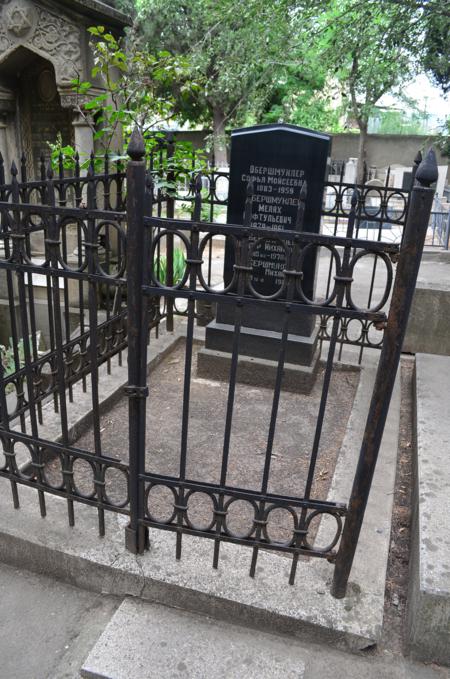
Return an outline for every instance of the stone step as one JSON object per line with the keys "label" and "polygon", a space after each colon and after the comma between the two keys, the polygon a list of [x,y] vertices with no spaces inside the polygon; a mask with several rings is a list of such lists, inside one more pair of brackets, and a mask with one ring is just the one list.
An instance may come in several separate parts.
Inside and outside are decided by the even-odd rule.
{"label": "stone step", "polygon": [[280,637],[200,616],[164,606],[144,602],[137,599],[128,598],[123,601],[81,668],[81,676],[85,679],[271,679],[302,679],[304,675],[303,651],[297,647],[294,639]]}

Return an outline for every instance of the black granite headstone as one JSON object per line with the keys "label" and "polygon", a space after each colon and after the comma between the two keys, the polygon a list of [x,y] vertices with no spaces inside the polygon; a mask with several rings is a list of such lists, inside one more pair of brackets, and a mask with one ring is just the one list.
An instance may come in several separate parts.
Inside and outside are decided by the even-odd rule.
{"label": "black granite headstone", "polygon": [[[259,126],[232,131],[231,141],[230,179],[227,223],[243,224],[247,184],[252,179],[253,188],[251,226],[272,231],[295,230],[300,193],[303,183],[307,181],[307,191],[303,231],[319,233],[322,207],[324,184],[331,141],[328,135],[285,124]],[[239,349],[241,356],[250,357],[249,379],[255,377],[255,383],[261,384],[261,378],[276,365],[279,357],[281,330],[285,313],[283,305],[276,307],[248,303],[243,310]],[[307,391],[313,387],[318,362],[316,318],[312,315],[296,313],[291,315],[286,350],[285,373],[289,363],[293,382]],[[198,374],[213,375],[224,362],[228,362],[233,343],[235,316],[235,305],[218,303],[216,318],[206,328],[205,348],[199,353]],[[252,283],[257,292],[270,296],[281,286],[286,265],[284,249],[278,241],[265,237],[261,242],[252,234],[251,244],[254,249],[252,259]],[[313,252],[303,266],[303,291],[312,299],[315,283],[315,257]],[[234,248],[231,240],[226,242],[224,277],[226,284],[232,279],[234,260]]]}
{"label": "black granite headstone", "polygon": [[[275,124],[239,129],[232,132],[231,143],[230,177],[227,222],[242,225],[248,180],[253,180],[254,193],[251,226],[277,230],[294,230],[302,182],[307,181],[307,196],[303,230],[317,233],[320,228],[324,184],[331,139],[327,135],[288,124]],[[283,270],[286,266],[283,248],[271,240],[265,240],[256,248],[252,261],[253,270],[252,281],[256,291],[266,295],[274,294],[283,282]],[[305,263],[303,289],[309,298],[313,294],[315,262],[311,258]],[[225,281],[231,280],[234,261],[234,250],[231,243],[227,243],[225,258]]]}

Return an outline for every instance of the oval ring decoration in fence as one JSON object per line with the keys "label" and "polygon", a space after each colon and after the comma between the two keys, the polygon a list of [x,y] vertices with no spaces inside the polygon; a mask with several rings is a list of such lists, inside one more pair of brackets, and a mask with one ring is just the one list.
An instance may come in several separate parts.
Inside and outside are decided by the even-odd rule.
{"label": "oval ring decoration in fence", "polygon": [[[11,468],[11,461],[7,452],[9,448],[9,441],[6,436],[4,436],[0,431],[0,454],[0,471],[6,471]],[[0,416],[1,414],[1,407],[0,409]],[[15,471],[13,468],[11,471]]]}
{"label": "oval ring decoration in fence", "polygon": [[[150,279],[158,288],[169,290],[173,290],[182,289],[188,280],[191,266],[188,261],[190,258],[191,244],[188,238],[183,232],[175,230],[173,231],[163,230],[153,239],[150,254]],[[163,238],[170,236],[178,237],[182,242],[185,248],[187,256],[185,259],[186,263],[183,274],[179,281],[172,286],[168,286],[162,283],[157,277],[156,273],[155,256],[157,253],[158,244],[162,241]]]}
{"label": "oval ring decoration in fence", "polygon": [[[256,526],[255,521],[258,514],[258,507],[256,501],[249,499],[231,497],[225,502],[223,510],[224,514],[222,525],[224,533],[230,537],[237,539],[249,539],[254,533]],[[246,503],[244,504],[250,506],[253,514],[253,516],[250,520],[250,524],[247,532],[243,533],[236,533],[230,529],[229,523],[231,518],[230,513],[230,509],[236,502]]]}
{"label": "oval ring decoration in fence", "polygon": [[35,367],[36,375],[36,379],[39,386],[39,391],[36,396],[35,399],[39,398],[41,400],[46,396],[51,394],[55,385],[57,372],[56,363],[56,356],[48,357]]}
{"label": "oval ring decoration in fence", "polygon": [[[19,224],[13,211],[2,209],[0,213],[0,224],[2,229],[1,238],[4,244],[5,259],[2,261],[11,262],[17,261],[17,256],[23,255],[25,249],[24,247],[25,235],[22,228],[22,223],[19,217]],[[7,256],[7,250],[9,250],[9,254]]]}
{"label": "oval ring decoration in fence", "polygon": [[[308,243],[301,251],[299,266],[300,271],[303,271],[303,268],[306,257],[311,255],[316,249],[316,260],[321,247],[329,251],[335,264],[335,275],[341,275],[341,260],[337,248],[333,245],[329,245],[325,244],[317,245],[313,243]],[[298,277],[296,284],[297,293],[305,304],[312,305],[320,304],[320,306],[330,306],[334,300],[337,294],[337,286],[335,281],[327,297],[319,300],[310,299],[304,292],[302,284],[302,278]]]}
{"label": "oval ring decoration in fence", "polygon": [[[296,537],[295,532],[298,527],[298,519],[297,512],[291,507],[284,505],[276,504],[272,504],[265,509],[263,517],[263,533],[264,537],[269,544],[286,547],[289,547],[293,545]],[[270,535],[269,517],[274,511],[278,511],[280,510],[287,513],[292,519],[293,524],[291,529],[292,535],[288,540],[284,541],[274,539]]]}
{"label": "oval ring decoration in fence", "polygon": [[360,319],[341,319],[341,332],[342,338],[352,343],[359,343],[363,339],[364,329],[364,322]]}
{"label": "oval ring decoration in fence", "polygon": [[[31,480],[35,478],[37,473],[36,464],[35,464],[38,459],[39,454],[37,449],[33,444],[17,440],[13,442],[13,451],[15,455],[14,461],[19,477],[26,480]],[[25,454],[27,458],[26,460],[21,460],[18,465],[17,457],[19,449],[26,450]],[[26,473],[26,468],[29,468],[30,472]]]}
{"label": "oval ring decoration in fence", "polygon": [[[145,502],[146,514],[149,520],[158,524],[168,525],[173,522],[177,514],[176,503],[177,505],[177,493],[175,489],[167,484],[156,482],[148,485],[145,492]],[[168,491],[172,494],[173,499],[170,500],[170,509],[168,506],[170,513],[168,518],[158,518],[151,509],[151,494],[152,490],[157,488],[162,488]],[[166,500],[164,504],[168,504]]]}
{"label": "oval ring decoration in fence", "polygon": [[[102,490],[103,501],[112,507],[123,508],[129,504],[129,475],[128,470],[119,468],[115,466],[102,463],[102,467],[100,473],[100,477],[103,485]],[[108,491],[108,485],[117,485],[117,480],[107,478],[113,474],[119,475],[124,479],[125,497],[120,501],[114,501],[110,495],[112,491]]]}
{"label": "oval ring decoration in fence", "polygon": [[[366,330],[366,341],[370,347],[375,348],[379,348],[382,346],[384,335],[383,331],[375,327],[375,323],[372,321],[368,323]],[[375,340],[371,334],[371,333],[376,333],[377,337]]]}
{"label": "oval ring decoration in fence", "polygon": [[[93,500],[97,494],[96,485],[95,487],[96,473],[94,463],[82,457],[74,456],[70,460],[69,470],[72,474],[73,492],[83,498]],[[88,470],[89,474],[92,473],[92,479],[88,478],[89,486],[92,482],[92,491],[88,493],[84,492],[80,489],[80,481],[83,481],[82,476],[86,474],[86,471],[82,472],[82,468],[78,470],[78,468],[84,463],[85,470]],[[77,480],[77,475],[80,475],[80,479]]]}
{"label": "oval ring decoration in fence", "polygon": [[[220,173],[214,173],[214,184],[213,197],[214,201],[220,205],[227,205],[228,203],[227,198],[229,190],[229,174],[218,172]],[[224,198],[220,198],[219,193],[226,197]],[[227,185],[223,187],[222,185]]]}
{"label": "oval ring decoration in fence", "polygon": [[[281,251],[284,251],[284,261],[283,270],[288,268],[290,249],[288,242],[274,236],[265,236],[256,239],[253,243],[250,240],[247,260],[241,263],[245,266],[249,265],[253,270],[256,268],[253,262],[258,247],[268,242],[275,242],[277,247],[279,247]],[[274,300],[281,297],[286,287],[286,276],[284,276],[279,288],[274,293],[267,295],[257,291],[252,281],[253,274],[250,274],[247,279],[247,286],[252,295],[258,299],[270,300]]]}
{"label": "oval ring decoration in fence", "polygon": [[[27,196],[22,197],[22,202],[26,203],[30,205],[37,204],[35,205],[45,204],[45,190],[40,189],[39,187],[35,187],[30,190]],[[30,228],[37,228],[42,229],[44,225],[43,215],[38,213],[34,213],[30,207],[30,210],[26,212],[26,216],[28,220],[29,224],[27,226]]]}
{"label": "oval ring decoration in fence", "polygon": [[[338,208],[340,204],[339,192],[336,186],[332,184],[324,184],[324,202],[322,210],[324,215],[333,214]],[[329,205],[327,206],[326,202],[329,202]]]}
{"label": "oval ring decoration in fence", "polygon": [[[320,553],[327,554],[335,547],[339,540],[342,532],[343,524],[341,515],[336,512],[321,510],[315,510],[308,514],[305,523],[306,534],[303,538],[303,543],[306,548]],[[321,517],[325,515],[328,515],[334,518],[336,522],[336,529],[335,534],[330,543],[323,547],[318,546],[315,541],[313,546],[308,540],[308,534],[311,523],[316,517]]]}
{"label": "oval ring decoration in fence", "polygon": [[[189,490],[186,494],[184,499],[186,505],[186,509],[184,513],[184,518],[186,525],[193,530],[204,532],[211,531],[216,522],[216,516],[215,511],[217,508],[217,501],[213,493],[209,493],[205,491]],[[209,522],[202,526],[194,523],[189,514],[190,511],[193,512],[194,508],[189,506],[190,502],[196,496],[203,496],[207,498],[209,503],[211,503],[210,511],[212,517]]]}
{"label": "oval ring decoration in fence", "polygon": [[[42,267],[44,269],[49,266],[50,262],[49,250],[47,244],[47,240],[49,237],[49,227],[48,220],[43,216],[42,225],[40,228],[35,228],[27,229],[24,225],[22,220],[20,224],[20,233],[24,237],[19,236],[20,242],[20,252],[24,263],[29,265]],[[36,259],[33,257],[31,247],[31,241],[32,235],[36,238],[41,237],[43,246],[45,245],[45,253],[42,253],[42,257]],[[12,232],[12,238],[14,241],[14,229]]]}
{"label": "oval ring decoration in fence", "polygon": [[[398,191],[392,191],[386,200],[386,215],[390,222],[397,223],[402,223],[406,212],[407,206],[407,202],[406,198],[404,194]],[[393,206],[394,201],[396,202],[400,202],[400,207],[395,204]],[[395,216],[392,215],[398,212],[400,213]]]}
{"label": "oval ring decoration in fence", "polygon": [[362,208],[362,215],[370,220],[372,218],[379,218],[383,211],[384,206],[382,190],[380,188],[371,186],[364,191],[363,197],[361,202]]}
{"label": "oval ring decoration in fence", "polygon": [[[339,191],[337,206],[338,210],[340,209],[340,216],[346,218],[350,217],[351,209],[351,202],[353,194],[355,187],[354,185],[343,185]],[[356,212],[358,214],[360,207],[361,203],[359,200]]]}
{"label": "oval ring decoration in fence", "polygon": [[[218,289],[207,284],[202,270],[203,260],[202,265],[198,267],[197,274],[198,280],[205,291],[218,294],[225,294],[233,289],[237,281],[237,272],[233,267],[233,272],[231,280],[229,284],[220,289]],[[206,246],[213,240],[214,236],[222,235],[218,234],[209,233],[200,241],[199,250],[199,257],[202,261]],[[226,237],[230,240],[228,242],[233,244],[234,252],[234,259],[236,262],[237,246],[237,241],[234,235]]]}
{"label": "oval ring decoration in fence", "polygon": [[389,298],[393,279],[393,270],[391,261],[388,255],[383,252],[377,252],[369,250],[361,250],[353,257],[349,264],[351,275],[353,277],[355,265],[363,258],[369,256],[379,257],[386,267],[386,282],[384,291],[380,300],[377,305],[365,308],[358,307],[354,302],[352,296],[352,290],[353,282],[346,290],[346,298],[349,307],[357,311],[376,312],[382,309]]}
{"label": "oval ring decoration in fence", "polygon": [[[87,254],[85,249],[82,253],[78,252],[78,266],[74,266],[64,259],[64,254],[62,248],[62,241],[58,246],[58,261],[64,270],[74,272],[81,272],[85,270],[87,266]],[[87,228],[85,223],[81,218],[65,217],[60,220],[58,227],[59,239],[61,239],[64,229],[71,225],[76,226],[77,232],[77,240],[79,243],[78,230],[82,235],[82,242],[87,241]]]}
{"label": "oval ring decoration in fence", "polygon": [[[63,459],[61,454],[57,453],[53,458],[51,462],[51,466],[47,464],[42,470],[43,482],[51,488],[58,490],[69,490],[69,488],[66,488],[66,482],[64,478],[63,467]],[[56,477],[60,476],[60,480],[58,483],[52,476]]]}
{"label": "oval ring decoration in fence", "polygon": [[[124,274],[126,266],[126,245],[127,243],[125,231],[119,223],[114,221],[104,220],[96,224],[95,233],[95,242],[98,243],[101,239],[101,231],[103,228],[107,229],[111,226],[117,234],[119,247],[118,248],[119,257],[122,256],[117,263],[117,269],[115,273],[109,273],[102,264],[98,256],[97,257],[97,268],[99,273],[107,279],[114,280],[122,277]],[[105,251],[109,252],[108,247]]]}
{"label": "oval ring decoration in fence", "polygon": [[[19,378],[16,376],[14,377],[4,377],[3,379],[5,387],[6,399],[6,403],[7,415],[9,420],[13,419],[16,415],[19,409],[19,404],[20,400],[18,394],[19,392],[17,382]],[[0,410],[0,416],[1,414],[1,408]]]}

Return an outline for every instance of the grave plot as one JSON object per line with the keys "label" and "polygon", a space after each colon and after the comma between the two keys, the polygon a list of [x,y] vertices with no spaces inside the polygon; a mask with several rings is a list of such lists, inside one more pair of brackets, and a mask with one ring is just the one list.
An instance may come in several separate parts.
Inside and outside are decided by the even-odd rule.
{"label": "grave plot", "polygon": [[[275,439],[269,493],[301,496],[305,485],[321,393],[324,369],[320,366],[316,382],[310,395],[283,392],[280,404],[280,413]],[[147,431],[146,464],[149,472],[165,475],[177,475],[180,457],[182,393],[185,348],[182,343],[149,376],[151,395],[147,407]],[[273,393],[271,388],[258,388],[238,383],[235,404],[227,484],[256,490],[261,485]],[[228,386],[225,382],[192,377],[187,467],[187,477],[210,483],[219,481]],[[311,497],[323,498],[327,495],[359,380],[359,371],[350,368],[334,372],[331,383],[315,477]],[[116,406],[102,417],[100,429],[104,454],[128,462],[128,402],[125,396]],[[173,496],[161,487],[155,486],[149,497],[149,510],[159,520],[166,520],[173,511]],[[269,529],[272,539],[284,542],[292,530],[290,515],[280,510],[272,512]],[[245,503],[236,502],[230,514],[229,526],[236,534],[246,534],[253,523]],[[190,505],[190,518],[196,525],[207,526],[211,519],[211,503],[206,495],[197,494],[196,502]],[[79,460],[74,475],[74,482],[82,493],[89,494],[93,489],[92,466]],[[125,478],[119,474],[108,479],[108,495],[117,503],[126,497]],[[94,451],[94,437],[92,429],[75,442],[73,446],[89,451]],[[60,473],[59,462],[54,460],[47,463],[46,476],[56,478]]]}

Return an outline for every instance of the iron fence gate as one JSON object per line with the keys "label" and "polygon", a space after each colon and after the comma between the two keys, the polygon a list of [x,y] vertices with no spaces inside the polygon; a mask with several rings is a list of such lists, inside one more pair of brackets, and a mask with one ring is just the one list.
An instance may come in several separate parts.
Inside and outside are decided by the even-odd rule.
{"label": "iron fence gate", "polygon": [[[150,212],[153,190],[146,182],[143,141],[136,130],[131,139],[129,150],[132,160],[128,166],[129,350],[130,484],[131,520],[127,532],[128,547],[139,554],[148,546],[148,527],[176,531],[176,559],[181,557],[183,533],[214,540],[213,566],[218,567],[220,543],[226,541],[250,546],[253,551],[249,575],[254,576],[260,548],[292,553],[290,583],[294,582],[299,556],[320,556],[336,563],[333,592],[336,597],[344,596],[362,521],[395,379],[426,232],[433,194],[429,186],[438,177],[433,151],[418,168],[401,247],[379,241],[359,240],[354,233],[359,191],[353,192],[345,236],[326,236],[302,232],[305,201],[305,184],[300,195],[295,231],[280,231],[251,227],[253,187],[248,185],[243,227],[201,221],[201,179],[197,180],[193,221],[144,216]],[[311,492],[341,320],[359,319],[385,328],[384,339],[358,466],[349,503],[334,503],[312,497]],[[332,319],[322,392],[305,488],[295,497],[273,495],[269,490],[274,437],[277,425],[290,320],[296,313],[318,316],[325,314]],[[283,311],[279,353],[261,485],[257,488],[244,488],[229,484],[227,478],[243,312],[247,304],[257,307],[281,307]],[[219,482],[214,484],[187,477],[190,401],[196,302],[203,299],[234,306],[234,333]],[[147,300],[156,297],[187,299],[187,325],[183,383],[181,435],[178,473],[170,476],[151,473],[146,466],[146,445],[151,456],[152,440],[146,441],[146,407],[148,398],[151,407],[151,380],[149,390],[146,355]],[[274,294],[264,295],[252,284],[252,255],[263,240],[275,241],[285,254],[283,282]],[[352,295],[353,272],[357,261],[370,254],[387,267],[386,285],[381,300],[367,309],[358,308]],[[321,301],[308,298],[302,288],[302,269],[306,258],[318,247],[329,249],[334,262],[335,274],[326,299]],[[205,251],[213,236],[222,236],[233,242],[235,254],[234,275],[220,290],[208,283],[203,271]],[[186,249],[186,266],[180,281],[170,287],[159,279],[155,263],[155,252],[162,237],[176,237]],[[336,520],[335,536],[327,547],[318,549],[309,538],[309,528],[314,517],[329,514]],[[246,535],[235,535],[226,522],[231,505],[238,500],[248,503],[253,517]],[[272,540],[267,529],[269,514],[276,510],[288,511],[293,521],[292,533],[284,543]],[[150,497],[154,486],[167,488],[170,499],[170,515],[161,521],[152,513]],[[190,516],[190,501],[197,492],[210,498],[210,516],[204,526],[196,525]],[[381,310],[389,297],[393,286],[389,318]],[[394,284],[392,262],[398,259],[397,273]]]}
{"label": "iron fence gate", "polygon": [[[358,239],[357,225],[363,198],[356,188],[346,217],[346,234],[316,235],[302,231],[305,195],[300,196],[296,231],[277,232],[251,228],[252,189],[249,185],[244,227],[201,221],[201,177],[192,188],[193,220],[176,220],[170,209],[163,218],[161,194],[153,190],[151,169],[145,165],[143,140],[135,132],[129,147],[130,158],[126,178],[126,214],[121,209],[124,199],[124,173],[95,175],[92,164],[88,176],[66,180],[49,172],[37,183],[19,182],[14,165],[10,186],[1,181],[0,283],[5,288],[11,323],[10,369],[2,363],[0,379],[0,437],[4,454],[0,475],[10,482],[15,507],[19,507],[19,485],[27,485],[36,491],[42,516],[46,513],[45,494],[66,498],[70,526],[75,522],[75,502],[97,508],[100,534],[104,535],[104,511],[127,514],[126,545],[139,554],[147,548],[149,527],[176,532],[176,558],[181,556],[182,534],[192,534],[213,540],[213,566],[218,567],[221,542],[227,541],[249,546],[253,553],[250,572],[254,576],[260,548],[292,554],[290,582],[294,582],[299,556],[321,556],[335,563],[334,595],[344,595],[375,466],[399,359],[431,208],[437,166],[431,151],[418,169],[401,244]],[[312,491],[333,365],[343,326],[353,320],[379,328],[383,335],[378,372],[351,497],[338,503],[315,497]],[[293,495],[269,493],[274,438],[279,422],[279,411],[290,319],[298,313],[331,319],[331,327],[327,330],[324,380],[305,486]],[[243,310],[247,305],[283,309],[280,345],[261,483],[258,487],[242,487],[229,481],[229,455],[235,405],[236,380]],[[203,300],[231,305],[236,315],[223,440],[220,475],[217,484],[188,477],[189,424],[196,302]],[[150,329],[161,321],[161,309],[171,309],[167,301],[185,300],[186,329],[179,464],[176,475],[154,474],[145,463],[146,448],[151,453],[152,440],[146,440],[146,409],[151,406],[152,388],[147,382],[147,346]],[[115,369],[112,363],[128,346],[129,462],[114,457],[103,449],[100,424],[99,374]],[[285,254],[284,281],[277,293],[264,297],[252,284],[252,255],[257,241],[274,238]],[[359,308],[352,297],[353,273],[358,262],[367,255],[386,268],[386,285],[380,301]],[[328,250],[334,265],[325,300],[308,299],[302,288],[302,264],[311,251],[320,247]],[[209,275],[211,244],[214,237],[230,238],[236,248],[233,280],[221,290],[212,284]],[[93,450],[77,447],[70,417],[71,404],[85,391],[92,407]],[[161,240],[182,242],[188,256],[179,282],[161,275]],[[327,547],[318,549],[311,536],[312,522],[325,514],[336,520],[335,536]],[[292,520],[292,533],[283,543],[272,539],[268,527],[271,512],[287,511]],[[236,534],[229,525],[229,514],[238,500],[247,504],[253,517],[247,534]],[[166,488],[172,500],[169,515],[162,521],[152,514],[150,500],[154,486]],[[191,518],[189,505],[196,492],[209,498],[211,510],[207,525],[198,526]],[[53,439],[45,428],[45,413],[52,404],[58,419],[59,437]],[[41,352],[36,333],[44,311],[48,329],[46,347]],[[123,479],[123,495],[118,499],[110,489],[113,476]],[[91,477],[87,487],[80,480],[78,473],[82,465]],[[32,243],[38,238],[42,256],[36,260]],[[57,473],[50,474],[47,459],[57,460]],[[98,209],[98,191],[103,188],[105,209]],[[38,276],[44,298],[36,299]],[[391,294],[389,317],[383,310]],[[78,303],[74,314],[70,304],[74,297]],[[76,247],[70,257],[69,238]],[[399,259],[394,280],[393,263]]]}

